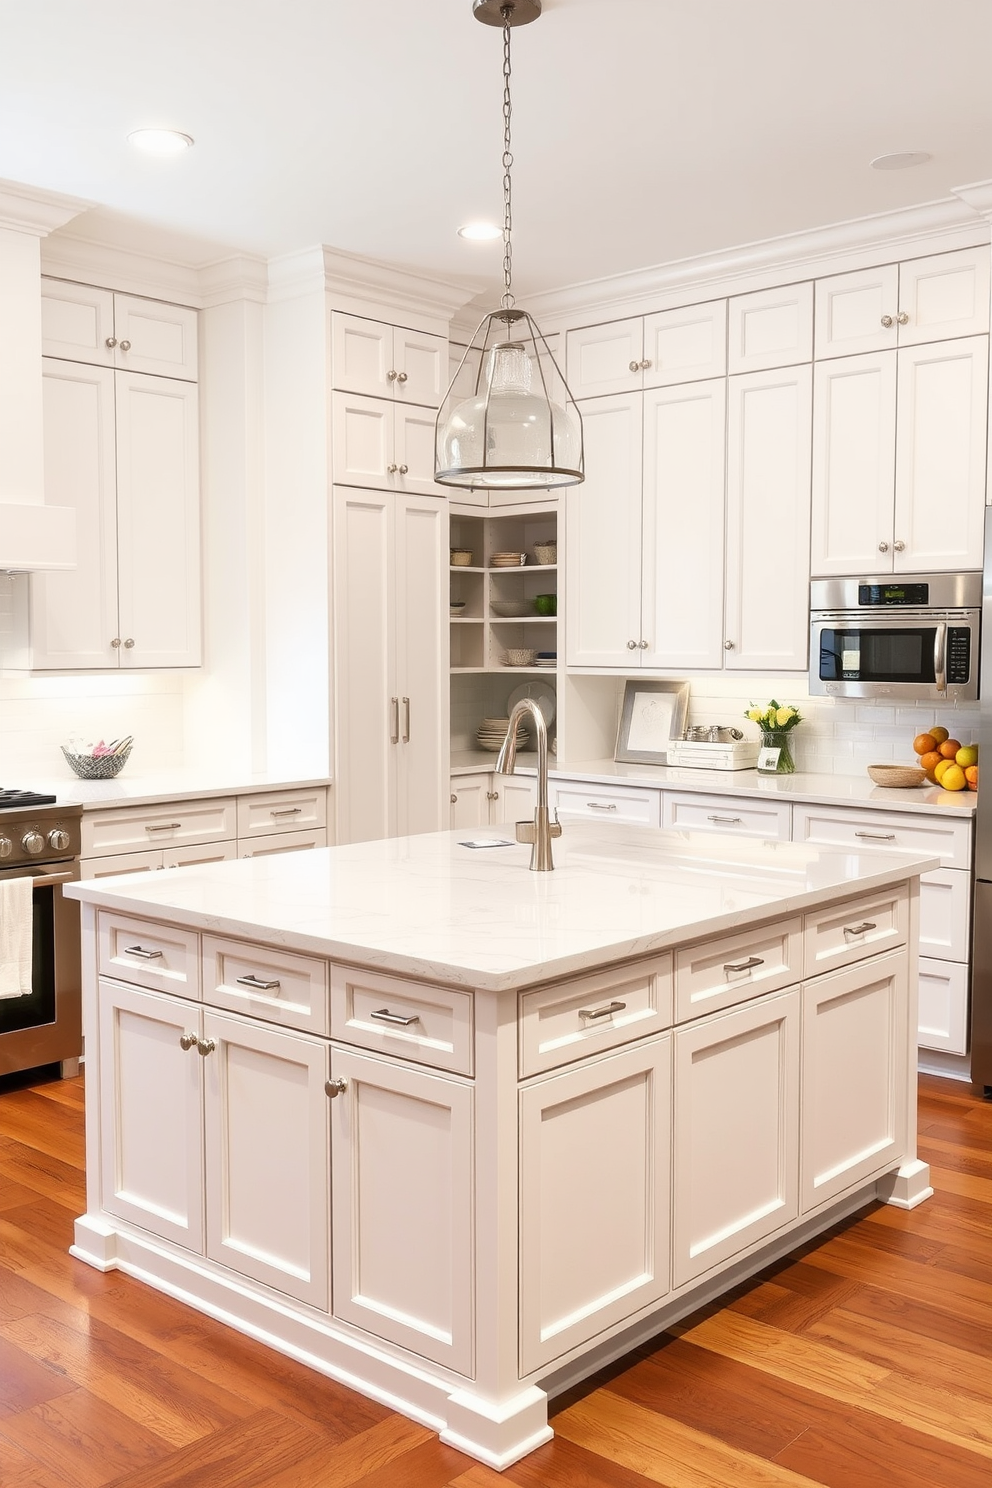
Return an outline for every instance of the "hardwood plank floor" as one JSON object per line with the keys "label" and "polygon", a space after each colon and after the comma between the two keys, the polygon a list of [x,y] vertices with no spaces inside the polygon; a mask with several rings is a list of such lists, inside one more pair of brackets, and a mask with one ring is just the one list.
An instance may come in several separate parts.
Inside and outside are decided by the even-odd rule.
{"label": "hardwood plank floor", "polygon": [[958,1083],[920,1079],[920,1152],[932,1168],[935,1197],[911,1213],[875,1205],[553,1404],[556,1439],[500,1475],[441,1445],[434,1434],[117,1273],[100,1274],[68,1257],[73,1218],[84,1208],[82,1082],[0,1081],[0,1488],[438,1488],[807,1488],[987,1488],[992,1482],[992,1106]]}

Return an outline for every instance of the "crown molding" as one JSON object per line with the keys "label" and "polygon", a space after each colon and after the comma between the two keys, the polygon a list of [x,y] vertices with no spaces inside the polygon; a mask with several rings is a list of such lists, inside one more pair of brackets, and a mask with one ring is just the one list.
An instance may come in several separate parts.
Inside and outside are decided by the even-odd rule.
{"label": "crown molding", "polygon": [[987,220],[992,220],[992,180],[986,180],[953,188],[954,195],[958,197],[972,209]]}
{"label": "crown molding", "polygon": [[267,264],[267,303],[278,303],[315,294],[323,295],[325,288],[325,275],[323,251],[320,247],[311,247],[270,259]]}
{"label": "crown molding", "polygon": [[605,319],[641,314],[679,304],[782,284],[784,275],[800,279],[936,252],[974,246],[989,241],[989,227],[981,221],[978,202],[987,200],[992,209],[992,183],[980,183],[972,188],[962,187],[951,198],[778,237],[528,296],[526,306],[542,322],[562,326],[591,311]]}
{"label": "crown molding", "polygon": [[91,202],[6,181],[0,181],[0,228],[22,232],[43,238],[91,207]]}
{"label": "crown molding", "polygon": [[204,266],[199,270],[200,304],[203,309],[243,300],[264,304],[268,294],[268,267],[264,259],[242,254],[235,254]]}
{"label": "crown molding", "polygon": [[41,244],[42,270],[44,274],[115,290],[200,307],[200,266],[171,261],[142,251],[67,233],[60,233]]}
{"label": "crown molding", "polygon": [[371,304],[384,302],[396,310],[430,318],[442,318],[447,324],[453,314],[479,293],[480,287],[477,283],[457,283],[428,272],[370,259],[325,246],[323,255],[326,291],[335,299]]}

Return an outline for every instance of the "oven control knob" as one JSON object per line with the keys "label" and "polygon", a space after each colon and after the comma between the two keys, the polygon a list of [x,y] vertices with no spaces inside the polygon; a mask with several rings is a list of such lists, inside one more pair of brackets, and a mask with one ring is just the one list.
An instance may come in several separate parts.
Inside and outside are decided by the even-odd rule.
{"label": "oven control knob", "polygon": [[68,832],[60,828],[56,828],[48,833],[48,843],[51,848],[56,851],[61,852],[65,851],[70,845],[70,838]]}
{"label": "oven control knob", "polygon": [[21,845],[24,851],[32,855],[36,855],[42,852],[45,846],[45,840],[42,834],[36,830],[31,829],[21,838]]}
{"label": "oven control knob", "polygon": [[4,836],[0,836],[0,859],[8,858],[11,854],[13,850],[13,844],[10,838]]}

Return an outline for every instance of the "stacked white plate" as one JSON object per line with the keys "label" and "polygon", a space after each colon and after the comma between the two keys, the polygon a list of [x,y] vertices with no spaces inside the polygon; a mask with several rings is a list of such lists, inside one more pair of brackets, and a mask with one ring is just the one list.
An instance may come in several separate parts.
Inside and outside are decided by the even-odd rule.
{"label": "stacked white plate", "polygon": [[[504,741],[509,723],[508,717],[502,718],[484,718],[477,732],[476,739],[481,748],[494,752],[500,749]],[[524,747],[528,739],[528,732],[525,727],[518,725],[516,736],[516,743],[518,748]]]}
{"label": "stacked white plate", "polygon": [[518,552],[502,551],[491,555],[490,564],[494,567],[520,567],[525,558],[525,554]]}

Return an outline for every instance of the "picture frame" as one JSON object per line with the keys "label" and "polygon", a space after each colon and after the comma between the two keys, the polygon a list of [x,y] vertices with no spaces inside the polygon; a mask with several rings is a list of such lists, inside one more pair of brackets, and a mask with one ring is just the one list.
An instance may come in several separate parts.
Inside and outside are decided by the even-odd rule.
{"label": "picture frame", "polygon": [[666,764],[668,744],[683,737],[688,709],[690,686],[688,682],[646,679],[626,680],[622,708],[620,714],[614,759],[619,762]]}

